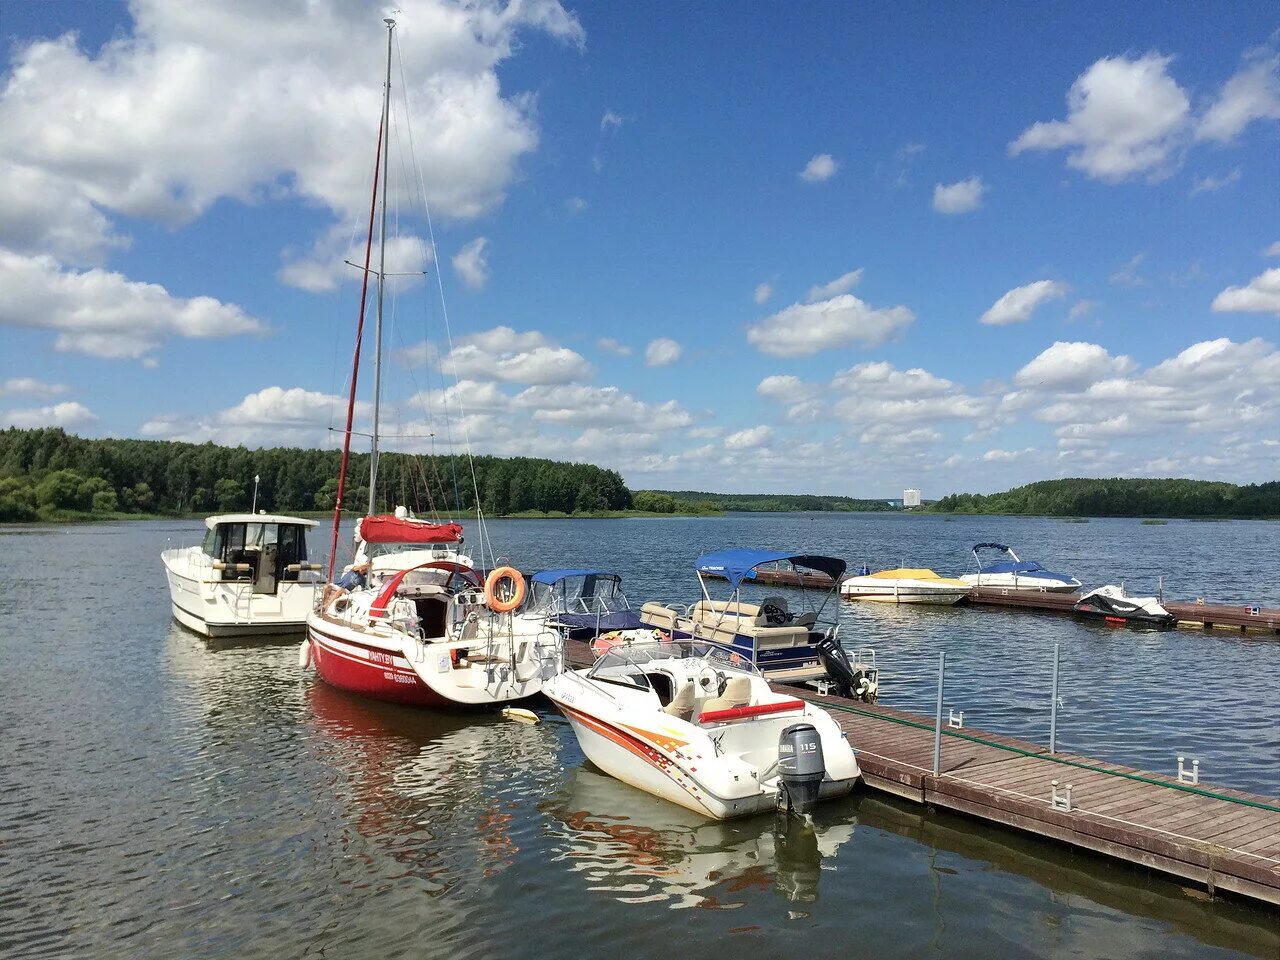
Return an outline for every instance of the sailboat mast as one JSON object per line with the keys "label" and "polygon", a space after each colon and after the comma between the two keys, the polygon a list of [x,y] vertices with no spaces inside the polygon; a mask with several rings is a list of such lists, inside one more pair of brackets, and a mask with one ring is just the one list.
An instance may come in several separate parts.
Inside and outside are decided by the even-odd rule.
{"label": "sailboat mast", "polygon": [[382,166],[382,186],[379,269],[377,275],[374,376],[374,390],[368,514],[372,515],[376,512],[378,471],[384,302],[386,271],[387,186],[389,166],[389,113],[391,90],[392,41],[396,20],[388,18],[384,20],[388,30],[386,72],[382,124],[383,154],[386,159]]}

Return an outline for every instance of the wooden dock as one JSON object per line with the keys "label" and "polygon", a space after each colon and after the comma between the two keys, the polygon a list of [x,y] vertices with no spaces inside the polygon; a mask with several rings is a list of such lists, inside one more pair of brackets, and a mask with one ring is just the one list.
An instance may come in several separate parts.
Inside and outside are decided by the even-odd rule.
{"label": "wooden dock", "polygon": [[[1280,635],[1280,609],[1248,604],[1236,605],[1163,601],[1163,606],[1176,617],[1180,627],[1220,628]],[[975,606],[996,606],[1048,612],[1071,614],[1073,605],[1081,598],[1079,593],[1070,594],[1015,590],[1006,588],[974,587],[963,602]],[[824,574],[764,568],[756,571],[755,583],[764,586],[831,589],[832,580]],[[703,577],[716,578],[714,574],[703,573]]]}
{"label": "wooden dock", "polygon": [[[934,719],[893,709],[787,686],[783,688],[827,709],[855,747],[866,787],[915,802],[951,810],[982,820],[1145,867],[1216,892],[1223,891],[1280,907],[1280,801],[1225,788],[1179,783],[1178,779],[1072,754],[1049,754],[1045,746],[976,730],[944,728],[939,773],[933,775]],[[569,662],[582,667],[594,659],[586,643],[571,641],[566,645]]]}

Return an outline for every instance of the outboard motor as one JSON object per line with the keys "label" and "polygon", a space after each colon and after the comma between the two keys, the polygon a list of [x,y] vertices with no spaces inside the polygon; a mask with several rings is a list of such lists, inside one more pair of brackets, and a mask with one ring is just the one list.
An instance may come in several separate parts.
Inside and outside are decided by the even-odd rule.
{"label": "outboard motor", "polygon": [[855,698],[859,692],[859,683],[862,678],[849,661],[848,655],[833,636],[827,634],[814,645],[830,680],[834,683],[839,694],[846,698]]}
{"label": "outboard motor", "polygon": [[785,803],[786,810],[804,815],[809,813],[818,801],[820,787],[825,775],[825,761],[820,737],[815,727],[807,722],[790,725],[782,731],[779,740],[779,759],[780,805]]}

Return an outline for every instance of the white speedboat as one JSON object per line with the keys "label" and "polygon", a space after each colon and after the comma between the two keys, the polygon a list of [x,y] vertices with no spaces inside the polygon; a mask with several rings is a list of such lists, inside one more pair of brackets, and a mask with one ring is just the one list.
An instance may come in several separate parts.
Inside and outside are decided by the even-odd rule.
{"label": "white speedboat", "polygon": [[850,600],[865,600],[890,603],[948,605],[957,603],[967,595],[971,586],[961,580],[940,577],[934,570],[918,568],[899,568],[848,578],[841,583],[840,590],[841,596]]}
{"label": "white speedboat", "polygon": [[[1041,592],[1073,592],[1081,587],[1081,581],[1070,575],[1047,570],[1034,561],[1022,561],[1009,546],[992,542],[976,544],[972,549],[978,568],[978,573],[960,576],[961,580],[973,586]],[[1009,558],[983,564],[981,553],[985,550],[1003,554]]]}
{"label": "white speedboat", "polygon": [[211,638],[296,632],[303,630],[321,582],[321,565],[308,561],[306,531],[317,522],[291,516],[246,513],[214,516],[206,519],[206,534],[201,545],[168,549],[161,553],[171,597],[173,618],[190,629]]}
{"label": "white speedboat", "polygon": [[727,647],[692,639],[615,645],[588,669],[562,673],[544,685],[543,692],[567,717],[587,758],[599,768],[630,785],[719,820],[783,808],[805,814],[820,800],[850,793],[860,773],[854,753],[837,724],[826,712],[799,698],[774,692],[749,659]]}

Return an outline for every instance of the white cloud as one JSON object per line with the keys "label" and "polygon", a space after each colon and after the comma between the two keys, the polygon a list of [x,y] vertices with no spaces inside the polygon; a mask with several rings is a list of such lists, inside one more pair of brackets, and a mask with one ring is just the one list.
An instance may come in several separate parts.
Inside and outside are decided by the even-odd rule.
{"label": "white cloud", "polygon": [[[369,169],[382,83],[380,28],[363,5],[316,0],[302,16],[282,16],[274,6],[222,1],[177,5],[159,0],[138,0],[129,7],[135,23],[94,51],[82,50],[74,33],[31,42],[13,51],[10,80],[0,100],[0,156],[59,176],[80,196],[107,210],[172,223],[188,221],[223,196],[254,203],[266,195],[293,195],[322,203],[350,225],[367,206]],[[520,157],[534,149],[538,139],[531,98],[500,96],[497,66],[514,53],[521,31],[539,31],[580,47],[584,32],[575,17],[551,0],[497,7],[491,4],[456,5],[427,0],[403,0],[397,29],[420,163],[430,174],[429,198],[441,213],[455,217],[476,217],[501,203]]]}
{"label": "white cloud", "polygon": [[1280,119],[1280,56],[1261,49],[1246,55],[1244,66],[1225,83],[1217,98],[1200,120],[1195,134],[1197,139],[1230,143],[1254,120],[1267,119]]}
{"label": "white cloud", "polygon": [[1237,182],[1241,179],[1241,169],[1237,167],[1222,176],[1207,175],[1196,179],[1189,191],[1189,196],[1195,196],[1199,194],[1219,192],[1226,187]]}
{"label": "white cloud", "polygon": [[[278,444],[332,446],[340,437],[340,431],[330,434],[328,426],[341,423],[347,399],[296,387],[270,386],[245,396],[239,404],[207,416],[165,414],[152,417],[141,426],[141,433],[146,436],[197,443],[210,442],[233,445],[262,446]],[[363,420],[370,415],[371,405],[360,401],[356,406],[358,416]]]}
{"label": "white cloud", "polygon": [[236,306],[207,297],[183,298],[173,296],[161,285],[128,280],[120,274],[96,268],[84,271],[64,269],[48,256],[27,257],[0,248],[0,288],[6,292],[0,303],[0,325],[56,330],[55,349],[78,352],[106,358],[140,359],[150,355],[168,337],[210,338],[262,332],[264,325]]}
{"label": "white cloud", "polygon": [[869,347],[879,346],[892,338],[916,319],[910,308],[901,305],[885,309],[875,309],[849,293],[828,300],[807,304],[794,304],[781,311],[747,327],[747,340],[766,354],[779,357],[795,357],[808,356],[825,349],[847,346],[856,343]]}
{"label": "white cloud", "polygon": [[683,348],[677,341],[667,338],[657,338],[649,343],[645,352],[645,362],[648,367],[660,367],[669,365],[677,361],[681,356]]}
{"label": "white cloud", "polygon": [[1002,295],[980,318],[981,323],[989,325],[1005,325],[1028,320],[1037,308],[1046,301],[1064,297],[1068,289],[1067,285],[1058,281],[1040,280],[1011,290]]}
{"label": "white cloud", "polygon": [[766,425],[761,425],[744,429],[725,436],[724,447],[735,450],[743,450],[759,448],[767,444],[773,436],[773,429]]}
{"label": "white cloud", "polygon": [[495,380],[524,384],[561,384],[583,379],[590,375],[591,367],[584,357],[571,349],[557,346],[538,331],[518,332],[508,327],[499,327],[458,338],[452,351],[439,359],[438,364],[443,371],[455,377],[479,380]]}
{"label": "white cloud", "polygon": [[1114,285],[1129,287],[1141,287],[1147,285],[1147,280],[1138,273],[1139,268],[1146,256],[1146,252],[1137,254],[1109,277],[1109,282]]}
{"label": "white cloud", "polygon": [[70,401],[38,408],[11,410],[0,414],[0,422],[9,426],[28,429],[42,427],[60,427],[69,429],[80,428],[97,421],[98,417],[90,410],[78,402]]}
{"label": "white cloud", "polygon": [[8,395],[15,396],[20,395],[44,397],[56,396],[67,392],[69,388],[66,384],[46,382],[32,377],[7,378],[0,386],[0,395]]}
{"label": "white cloud", "polygon": [[835,175],[839,168],[839,163],[828,153],[813,155],[799,175],[802,180],[813,183],[826,181]]}
{"label": "white cloud", "polygon": [[981,460],[988,462],[1011,462],[1020,459],[1034,450],[1026,449],[1019,451],[1012,451],[1001,449],[991,449],[982,454]]}
{"label": "white cloud", "polygon": [[586,211],[589,205],[587,200],[578,196],[573,196],[565,201],[565,208],[568,213],[576,215]]}
{"label": "white cloud", "polygon": [[516,407],[531,410],[534,419],[546,423],[586,427],[597,426],[633,425],[648,430],[666,430],[690,426],[694,418],[674,400],[659,404],[650,404],[638,400],[614,386],[601,387],[582,385],[539,385],[527,388],[515,397],[513,402]]}
{"label": "white cloud", "polygon": [[612,110],[607,110],[602,116],[600,123],[600,132],[605,133],[616,131],[623,125],[624,121],[623,117],[619,114]]}
{"label": "white cloud", "polygon": [[[344,282],[360,282],[363,270],[351,265],[355,263],[363,264],[363,247],[358,251],[347,246],[352,236],[339,226],[334,226],[317,238],[309,251],[301,255],[292,250],[283,251],[284,263],[275,275],[282,283],[314,293],[330,292]],[[404,288],[420,280],[409,274],[422,274],[433,259],[429,243],[415,235],[388,236],[385,249],[387,274],[389,285]],[[371,270],[379,270],[379,254],[376,247],[369,264]]]}
{"label": "white cloud", "polygon": [[632,349],[613,338],[606,337],[597,340],[597,346],[601,349],[619,356],[628,356],[632,354]]}
{"label": "white cloud", "polygon": [[37,167],[8,162],[0,154],[0,246],[22,253],[55,255],[61,262],[79,265],[100,265],[110,251],[128,246],[128,238],[116,233],[105,215],[71,184]]}
{"label": "white cloud", "polygon": [[858,439],[860,443],[873,445],[880,448],[902,448],[927,446],[944,440],[943,434],[931,427],[923,426],[905,429],[901,424],[890,422],[880,422],[873,425],[861,433]]}
{"label": "white cloud", "polygon": [[754,302],[758,305],[762,305],[772,296],[774,291],[772,285],[766,282],[762,282],[756,286],[753,295]]}
{"label": "white cloud", "polygon": [[1103,347],[1093,343],[1057,341],[1021,368],[1014,376],[1014,382],[1020,386],[1030,388],[1053,389],[1065,387],[1084,387],[1095,382],[1127,373],[1136,366],[1128,356],[1113,356]]}
{"label": "white cloud", "polygon": [[1067,94],[1068,114],[1066,121],[1036,122],[1008,146],[1014,156],[1029,150],[1069,149],[1067,164],[1085,172],[1088,176],[1108,182],[1119,182],[1140,174],[1157,177],[1167,172],[1189,119],[1191,107],[1187,94],[1166,71],[1172,58],[1152,52],[1136,58],[1123,56],[1099,59],[1075,80]]}
{"label": "white cloud", "polygon": [[1220,292],[1212,302],[1211,309],[1215,312],[1255,312],[1280,314],[1280,268],[1272,268],[1255,277],[1244,287],[1229,287]]}
{"label": "white cloud", "polygon": [[1269,257],[1273,257],[1280,256],[1280,241],[1276,241],[1269,246],[1264,250],[1263,255]]}
{"label": "white cloud", "polygon": [[844,274],[825,284],[810,287],[805,300],[810,303],[828,299],[847,293],[855,287],[861,281],[864,271],[862,267]]}
{"label": "white cloud", "polygon": [[944,395],[956,392],[956,384],[949,380],[937,377],[928,371],[918,368],[902,371],[885,361],[875,361],[860,364],[837,373],[832,380],[832,385],[838,389],[853,393],[873,395],[879,398],[904,399]]}
{"label": "white cloud", "polygon": [[488,239],[484,237],[477,237],[462,247],[452,259],[453,268],[463,282],[470,288],[474,290],[482,289],[487,283],[490,277],[490,268],[488,260]]}
{"label": "white cloud", "polygon": [[1070,323],[1085,318],[1096,310],[1099,302],[1087,299],[1080,299],[1068,310],[1067,319]]}
{"label": "white cloud", "polygon": [[970,212],[980,207],[986,188],[980,176],[975,176],[947,185],[936,183],[933,198],[933,210],[943,214],[960,214]]}

